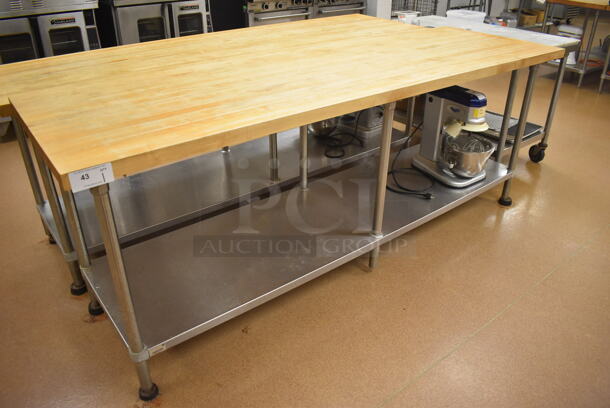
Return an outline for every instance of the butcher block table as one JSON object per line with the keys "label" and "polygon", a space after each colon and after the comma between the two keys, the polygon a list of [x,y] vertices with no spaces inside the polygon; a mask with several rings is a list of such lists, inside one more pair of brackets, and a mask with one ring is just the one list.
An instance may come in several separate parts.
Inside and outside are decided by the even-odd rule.
{"label": "butcher block table", "polygon": [[[139,375],[141,399],[148,400],[158,395],[146,363],[149,358],[368,252],[373,267],[379,254],[379,246],[503,182],[506,200],[538,65],[563,56],[563,49],[451,28],[424,29],[362,15],[349,15],[228,31],[127,46],[13,65],[4,70],[25,83],[17,84],[1,75],[0,89],[9,97],[10,113],[22,127],[47,178],[45,188],[53,195],[53,177],[61,189],[70,233],[82,274],[124,340]],[[396,101],[466,81],[527,68],[529,73],[518,133],[508,167],[490,160],[485,181],[462,190],[435,186],[431,201],[405,196],[385,198],[393,115]],[[124,248],[120,248],[109,190],[115,181],[296,127],[300,128],[300,183],[259,202],[253,202]],[[379,156],[310,182],[308,176],[307,125],[311,123],[383,104],[384,115]],[[83,244],[72,193],[89,189],[93,195],[106,254],[91,260]],[[271,245],[288,240],[304,251],[262,253],[236,250],[224,257],[210,250],[209,243],[233,238],[238,233]],[[512,104],[515,89],[511,89],[506,103]],[[404,154],[405,161],[414,152],[410,148]]]}

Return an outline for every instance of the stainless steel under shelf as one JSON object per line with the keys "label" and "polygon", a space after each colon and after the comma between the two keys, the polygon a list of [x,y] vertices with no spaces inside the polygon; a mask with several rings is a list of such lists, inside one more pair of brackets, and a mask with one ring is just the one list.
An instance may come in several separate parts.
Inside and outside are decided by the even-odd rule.
{"label": "stainless steel under shelf", "polygon": [[[266,137],[231,147],[229,153],[214,152],[113,182],[110,189],[111,199],[114,206],[117,229],[122,245],[159,231],[220,210],[265,193],[270,189],[277,188],[297,182],[299,173],[299,129],[294,129],[278,134],[279,182],[270,182],[269,142]],[[340,159],[325,158],[323,145],[310,136],[309,144],[310,174],[315,175],[332,170],[374,154],[379,150],[379,133],[367,138],[364,147],[350,145],[345,148],[345,156]],[[86,242],[91,254],[103,249],[92,197],[87,190],[74,195]],[[393,143],[400,143],[404,135],[399,130],[394,130]]]}
{"label": "stainless steel under shelf", "polygon": [[[297,187],[136,244],[123,250],[126,272],[143,341],[152,355],[189,339],[344,264],[369,251],[377,244],[386,242],[403,234],[492,188],[510,177],[505,166],[492,161],[487,162],[487,179],[464,189],[453,189],[436,184],[432,187],[433,199],[429,200],[388,192],[385,205],[384,236],[377,242],[370,234],[378,159],[370,157],[352,166],[311,182],[309,190],[304,193]],[[229,249],[229,255],[203,256],[199,251],[203,239],[224,239],[226,252],[237,232],[242,239],[258,240],[264,243],[276,243],[283,239],[293,242],[305,242],[305,248],[313,248],[313,253],[288,251],[268,257],[265,251],[238,255]],[[123,339],[125,334],[105,257],[94,259],[91,270],[84,274]],[[398,163],[400,167],[408,166],[419,146],[404,150]]]}

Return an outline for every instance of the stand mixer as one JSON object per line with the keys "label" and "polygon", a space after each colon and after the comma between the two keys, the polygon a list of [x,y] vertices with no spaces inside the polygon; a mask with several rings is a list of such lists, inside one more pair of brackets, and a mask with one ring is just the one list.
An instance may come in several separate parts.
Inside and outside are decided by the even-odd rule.
{"label": "stand mixer", "polygon": [[485,132],[489,127],[485,120],[487,101],[486,96],[481,93],[457,86],[453,86],[426,94],[426,99],[420,151],[413,159],[414,167],[448,186],[456,188],[464,188],[486,178],[484,167],[494,150],[494,146],[488,141],[470,132]]}

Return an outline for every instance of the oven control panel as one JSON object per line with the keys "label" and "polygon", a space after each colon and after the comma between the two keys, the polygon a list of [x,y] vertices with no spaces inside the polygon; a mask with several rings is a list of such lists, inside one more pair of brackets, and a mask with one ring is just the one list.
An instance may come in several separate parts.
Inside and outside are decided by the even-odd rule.
{"label": "oven control panel", "polygon": [[260,12],[279,11],[298,8],[308,7],[313,6],[314,0],[279,0],[275,1],[263,0],[247,0],[247,12]]}

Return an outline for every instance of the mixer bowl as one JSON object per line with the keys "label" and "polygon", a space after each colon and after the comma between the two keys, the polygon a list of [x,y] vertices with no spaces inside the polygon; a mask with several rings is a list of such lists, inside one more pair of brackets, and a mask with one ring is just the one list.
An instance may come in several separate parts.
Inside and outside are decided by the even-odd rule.
{"label": "mixer bowl", "polygon": [[452,165],[451,171],[460,177],[471,178],[482,172],[488,160],[496,149],[492,143],[480,137],[465,134],[461,134],[456,137],[447,137],[446,142],[445,161]]}
{"label": "mixer bowl", "polygon": [[332,118],[313,123],[308,125],[308,129],[311,134],[316,137],[327,137],[336,130],[339,122],[339,117]]}

